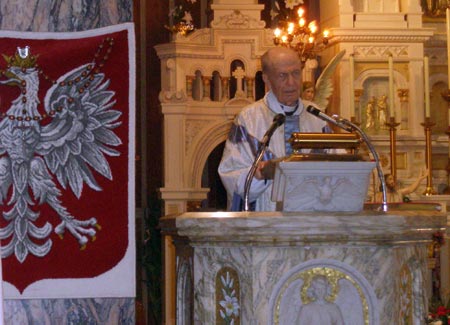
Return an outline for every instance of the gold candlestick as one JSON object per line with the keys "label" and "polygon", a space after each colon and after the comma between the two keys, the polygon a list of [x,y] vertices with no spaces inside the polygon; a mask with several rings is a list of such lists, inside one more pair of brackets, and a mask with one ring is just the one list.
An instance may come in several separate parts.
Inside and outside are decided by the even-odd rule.
{"label": "gold candlestick", "polygon": [[424,191],[423,195],[428,196],[437,194],[437,192],[433,189],[432,182],[432,156],[431,133],[431,129],[435,124],[429,117],[425,117],[425,122],[421,124],[424,128],[425,132],[426,144],[426,152],[425,150],[426,158],[426,166],[428,170],[427,182],[427,186],[425,191]]}
{"label": "gold candlestick", "polygon": [[389,118],[389,122],[386,122],[386,124],[389,128],[390,132],[390,149],[391,169],[391,174],[396,181],[396,174],[396,127],[400,125],[400,123],[396,123],[394,115]]}

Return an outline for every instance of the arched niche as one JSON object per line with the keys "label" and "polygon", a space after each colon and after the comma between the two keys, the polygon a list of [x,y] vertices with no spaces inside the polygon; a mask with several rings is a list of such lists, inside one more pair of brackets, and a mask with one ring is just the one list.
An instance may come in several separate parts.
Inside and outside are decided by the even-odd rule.
{"label": "arched niche", "polygon": [[433,133],[438,133],[445,134],[450,124],[448,110],[448,104],[442,94],[447,93],[448,89],[448,79],[446,74],[441,73],[435,74],[430,77],[430,113],[431,121],[437,124],[433,128]]}
{"label": "arched niche", "polygon": [[[362,89],[363,91],[359,101],[360,105],[357,110],[359,114],[358,118],[364,130],[369,133],[377,133],[388,132],[385,127],[376,123],[374,127],[366,128],[368,119],[367,115],[368,107],[372,104],[371,101],[375,97],[375,101],[374,105],[378,105],[381,100],[382,96],[387,96],[387,103],[389,103],[389,73],[388,69],[370,69],[362,72],[355,80],[355,89]],[[407,102],[402,104],[397,91],[400,89],[409,89],[408,83],[404,76],[394,69],[394,104],[395,116],[397,121],[404,118],[405,113],[403,110],[406,109]],[[387,120],[389,117],[389,107],[387,107],[386,114]],[[374,111],[376,112],[376,107]]]}
{"label": "arched niche", "polygon": [[231,121],[224,122],[220,121],[220,122],[211,123],[209,127],[201,130],[187,155],[189,159],[187,164],[187,168],[190,172],[186,181],[189,186],[193,188],[201,188],[204,167],[211,152],[218,146],[227,139],[229,131],[231,127]]}

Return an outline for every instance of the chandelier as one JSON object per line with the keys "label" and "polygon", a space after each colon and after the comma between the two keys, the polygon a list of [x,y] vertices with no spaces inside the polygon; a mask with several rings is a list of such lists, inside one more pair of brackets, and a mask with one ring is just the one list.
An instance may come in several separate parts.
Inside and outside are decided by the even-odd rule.
{"label": "chandelier", "polygon": [[280,22],[278,27],[274,30],[274,44],[278,46],[285,46],[294,49],[298,54],[303,65],[308,59],[312,59],[317,56],[317,52],[324,48],[328,43],[329,31],[325,30],[322,35],[322,39],[318,40],[318,34],[319,28],[316,21],[307,22],[305,16],[304,18],[305,11],[303,7],[299,7],[297,11],[297,16],[291,19],[287,19]]}

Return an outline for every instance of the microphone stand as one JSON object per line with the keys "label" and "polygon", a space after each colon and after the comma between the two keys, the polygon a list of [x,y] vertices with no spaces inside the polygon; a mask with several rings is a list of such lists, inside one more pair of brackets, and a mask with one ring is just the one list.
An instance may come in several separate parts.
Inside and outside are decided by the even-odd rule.
{"label": "microphone stand", "polygon": [[365,142],[372,154],[375,160],[379,179],[380,179],[382,190],[382,205],[381,209],[385,212],[388,211],[387,196],[386,184],[384,176],[379,159],[379,157],[375,149],[371,143],[367,135],[356,125],[348,120],[343,118],[339,118],[336,114],[332,116],[339,122],[349,126],[358,133]]}
{"label": "microphone stand", "polygon": [[244,211],[248,211],[250,210],[249,201],[249,192],[252,180],[256,171],[256,169],[263,156],[268,145],[268,141],[260,144],[259,148],[254,161],[248,174],[247,175],[244,186]]}
{"label": "microphone stand", "polygon": [[244,211],[249,211],[250,208],[249,203],[249,194],[251,183],[257,168],[258,164],[261,160],[268,145],[271,137],[277,128],[282,125],[285,121],[285,115],[280,113],[275,116],[272,123],[270,127],[264,135],[262,141],[261,141],[254,161],[248,174],[247,175],[244,186]]}

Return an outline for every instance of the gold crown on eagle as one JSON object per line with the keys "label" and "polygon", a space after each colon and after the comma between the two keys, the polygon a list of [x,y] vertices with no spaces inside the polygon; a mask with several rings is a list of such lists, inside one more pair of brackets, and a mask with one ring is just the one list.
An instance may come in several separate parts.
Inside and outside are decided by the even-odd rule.
{"label": "gold crown on eagle", "polygon": [[25,46],[24,48],[18,47],[16,53],[12,56],[10,56],[3,54],[2,55],[9,67],[10,66],[14,66],[27,69],[30,68],[36,67],[37,56],[31,55],[31,51],[29,46]]}

